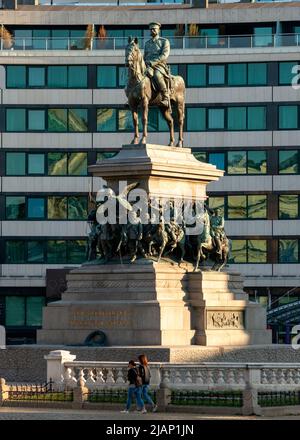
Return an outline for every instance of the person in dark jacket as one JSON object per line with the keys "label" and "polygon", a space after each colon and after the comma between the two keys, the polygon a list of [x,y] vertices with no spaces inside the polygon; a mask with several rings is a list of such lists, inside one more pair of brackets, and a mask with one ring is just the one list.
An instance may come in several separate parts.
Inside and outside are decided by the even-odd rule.
{"label": "person in dark jacket", "polygon": [[142,413],[146,413],[148,411],[146,411],[144,403],[141,396],[142,394],[142,383],[139,383],[139,373],[136,365],[134,361],[130,359],[128,366],[128,371],[127,378],[129,382],[129,383],[126,408],[120,412],[125,413],[129,413],[132,401],[132,397],[135,396],[136,398],[138,408]]}
{"label": "person in dark jacket", "polygon": [[151,375],[150,373],[150,369],[148,365],[148,360],[145,354],[143,354],[138,357],[140,363],[138,367],[140,376],[141,376],[142,380],[142,398],[145,402],[150,404],[152,408],[152,412],[156,412],[157,410],[157,406],[153,401],[148,393],[149,389]]}

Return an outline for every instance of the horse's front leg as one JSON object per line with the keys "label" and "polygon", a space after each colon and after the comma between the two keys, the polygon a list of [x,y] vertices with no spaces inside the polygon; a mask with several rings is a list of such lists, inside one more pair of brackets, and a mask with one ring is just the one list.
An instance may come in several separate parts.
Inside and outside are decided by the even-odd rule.
{"label": "horse's front leg", "polygon": [[167,243],[168,242],[163,242],[160,249],[158,258],[157,262],[160,262],[162,256]]}
{"label": "horse's front leg", "polygon": [[201,252],[201,247],[198,248],[197,256],[196,265],[195,263],[194,271],[198,271],[199,267]]}
{"label": "horse's front leg", "polygon": [[133,110],[132,113],[133,122],[134,128],[134,138],[131,143],[132,144],[138,144],[139,142],[139,137],[138,120],[138,114],[137,110]]}
{"label": "horse's front leg", "polygon": [[143,99],[142,110],[142,115],[143,131],[143,135],[140,143],[142,144],[146,144],[147,137],[148,131],[147,133],[148,123],[148,112],[149,106],[148,99],[146,98]]}
{"label": "horse's front leg", "polygon": [[179,132],[179,137],[178,142],[176,146],[182,148],[183,146],[183,132],[184,122],[185,110],[185,106],[184,97],[182,100],[178,101],[177,110],[178,108],[178,114]]}

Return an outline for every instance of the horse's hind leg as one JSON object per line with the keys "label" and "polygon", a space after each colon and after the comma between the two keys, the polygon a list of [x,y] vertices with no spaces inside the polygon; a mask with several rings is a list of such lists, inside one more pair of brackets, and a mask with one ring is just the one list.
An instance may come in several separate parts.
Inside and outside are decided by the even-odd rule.
{"label": "horse's hind leg", "polygon": [[167,123],[169,128],[170,138],[169,146],[174,146],[174,140],[175,142],[174,135],[174,122],[169,108],[160,108],[160,110],[163,116]]}

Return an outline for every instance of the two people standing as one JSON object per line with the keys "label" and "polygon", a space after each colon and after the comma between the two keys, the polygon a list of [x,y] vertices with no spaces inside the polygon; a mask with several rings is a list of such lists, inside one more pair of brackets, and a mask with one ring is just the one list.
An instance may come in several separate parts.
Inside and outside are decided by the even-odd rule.
{"label": "two people standing", "polygon": [[145,407],[145,403],[150,404],[152,408],[152,412],[157,412],[157,407],[153,401],[148,393],[149,389],[151,375],[147,357],[143,354],[138,357],[139,361],[139,364],[137,364],[132,360],[129,361],[128,368],[128,373],[127,378],[129,383],[126,408],[120,412],[128,413],[130,409],[132,401],[133,396],[135,396],[138,408],[141,413],[148,413]]}

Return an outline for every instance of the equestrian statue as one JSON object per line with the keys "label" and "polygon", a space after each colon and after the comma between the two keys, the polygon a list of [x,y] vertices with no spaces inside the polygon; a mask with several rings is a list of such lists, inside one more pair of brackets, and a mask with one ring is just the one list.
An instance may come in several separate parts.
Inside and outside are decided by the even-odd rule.
{"label": "equestrian statue", "polygon": [[[183,132],[185,109],[185,83],[181,76],[172,76],[167,62],[170,52],[170,43],[168,39],[160,37],[160,23],[150,23],[151,39],[146,42],[143,57],[138,44],[138,39],[129,37],[125,53],[125,63],[128,68],[128,81],[125,90],[128,100],[128,104],[132,114],[134,130],[134,137],[131,144],[145,144],[147,139],[148,131],[148,117],[149,107],[158,107],[162,115],[168,124],[170,136],[169,146],[174,146],[175,141],[174,134],[174,121],[172,115],[172,102],[176,107],[178,116],[179,136],[177,147],[183,147]],[[142,116],[143,134],[139,142],[138,113],[140,109]]]}

